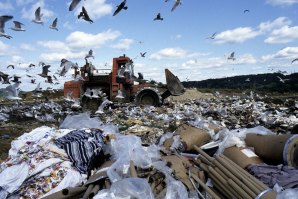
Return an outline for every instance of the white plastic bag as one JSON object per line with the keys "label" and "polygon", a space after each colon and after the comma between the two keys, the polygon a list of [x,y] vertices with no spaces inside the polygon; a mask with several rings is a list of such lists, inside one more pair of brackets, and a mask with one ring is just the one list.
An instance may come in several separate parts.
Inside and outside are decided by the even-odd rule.
{"label": "white plastic bag", "polygon": [[90,118],[89,114],[85,112],[80,114],[71,116],[72,115],[68,115],[64,120],[60,126],[59,128],[62,129],[75,129],[92,128],[100,128],[100,127],[102,123],[98,117]]}
{"label": "white plastic bag", "polygon": [[298,190],[297,188],[295,189],[287,189],[279,193],[278,194],[276,198],[277,199],[298,199]]}
{"label": "white plastic bag", "polygon": [[149,184],[148,183],[146,179],[138,178],[126,178],[116,182],[111,185],[110,191],[117,197],[117,196],[122,198],[123,197],[131,196],[132,198],[141,199],[154,199],[154,197]]}

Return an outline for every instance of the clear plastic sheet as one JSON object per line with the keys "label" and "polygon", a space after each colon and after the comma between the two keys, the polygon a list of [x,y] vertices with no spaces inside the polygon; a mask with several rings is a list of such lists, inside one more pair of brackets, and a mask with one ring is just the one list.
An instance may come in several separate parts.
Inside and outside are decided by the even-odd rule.
{"label": "clear plastic sheet", "polygon": [[117,196],[121,198],[125,197],[130,196],[133,198],[140,199],[154,199],[154,197],[149,184],[148,183],[146,179],[138,178],[126,178],[116,182],[111,185],[110,191],[117,197]]}
{"label": "clear plastic sheet", "polygon": [[100,127],[102,123],[98,117],[90,118],[90,115],[87,113],[80,113],[82,114],[74,115],[68,115],[64,120],[60,126],[59,128],[62,129],[75,129],[92,128],[100,128]]}
{"label": "clear plastic sheet", "polygon": [[276,198],[277,199],[298,199],[298,188],[294,189],[287,189],[279,193],[278,194]]}
{"label": "clear plastic sheet", "polygon": [[259,134],[263,135],[267,135],[274,134],[272,131],[262,126],[256,126],[258,127],[250,128],[237,129],[229,131],[228,129],[224,129],[222,130],[217,134],[216,135],[216,139],[219,139],[223,141],[220,143],[219,144],[219,148],[217,152],[219,154],[223,152],[226,148],[233,146],[241,147],[245,147],[246,145],[244,140],[246,136],[246,134],[251,133]]}

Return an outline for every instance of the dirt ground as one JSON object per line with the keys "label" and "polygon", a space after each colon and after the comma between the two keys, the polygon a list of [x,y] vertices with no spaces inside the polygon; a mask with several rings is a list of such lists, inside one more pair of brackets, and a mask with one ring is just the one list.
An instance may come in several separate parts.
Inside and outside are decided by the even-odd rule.
{"label": "dirt ground", "polygon": [[183,95],[177,96],[170,96],[168,99],[168,100],[173,101],[186,101],[190,99],[194,99],[192,100],[199,99],[204,99],[214,97],[212,93],[203,93],[199,91],[196,89],[187,89]]}

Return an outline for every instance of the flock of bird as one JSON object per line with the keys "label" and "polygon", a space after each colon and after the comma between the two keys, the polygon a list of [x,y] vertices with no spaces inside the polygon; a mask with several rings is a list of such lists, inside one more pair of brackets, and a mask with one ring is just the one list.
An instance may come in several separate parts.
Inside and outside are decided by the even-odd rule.
{"label": "flock of bird", "polygon": [[[12,38],[13,37],[7,34],[6,34],[4,29],[5,27],[5,23],[10,20],[14,17],[10,15],[3,15],[1,16],[0,17],[0,37],[4,37],[8,39]],[[38,24],[44,24],[43,20],[42,19],[43,14],[41,12],[41,7],[38,7],[35,11],[35,18],[31,21]],[[93,23],[93,22],[84,6],[82,6],[82,9],[78,16],[78,19],[82,19],[91,23]],[[114,10],[113,16],[117,15],[120,11],[129,9],[128,8],[126,4],[126,0],[124,0],[118,5],[117,6],[115,12]],[[18,21],[13,21],[14,25],[11,29],[15,31],[25,31],[24,27],[23,29],[24,24]],[[81,1],[82,0],[72,0],[72,1],[69,7],[69,11],[73,11]],[[55,18],[52,23],[49,27],[50,28],[58,31],[57,24],[58,22],[58,18]],[[180,0],[175,0],[175,2],[171,10],[172,11],[174,11],[177,7],[178,6],[182,4]],[[158,13],[154,20],[163,20],[160,13]],[[165,0],[166,3],[169,0]]]}
{"label": "flock of bird", "polygon": [[[65,77],[66,74],[70,68],[74,69],[78,69],[79,67],[77,63],[74,63],[64,58],[61,61],[60,68],[52,75],[49,74],[51,65],[45,63],[41,61],[38,63],[38,67],[41,67],[41,73],[37,74],[39,76],[45,79],[44,82],[50,84],[60,84],[59,80],[58,79],[55,75],[62,77]],[[19,87],[22,82],[20,79],[22,78],[22,77],[15,75],[9,75],[5,73],[0,71],[0,83],[4,84],[8,84],[8,85],[4,90],[6,99],[17,100],[21,99],[18,96],[19,91]],[[31,69],[37,65],[30,63],[26,70],[27,73],[25,77],[30,79],[30,83],[32,84],[36,84],[36,75],[32,73]],[[93,51],[92,49],[86,54],[85,59],[87,63],[89,61],[86,59],[92,58],[94,59]],[[39,82],[37,86],[33,91],[33,93],[36,93],[42,91],[42,89]],[[11,64],[7,66],[7,70],[12,70],[16,67],[15,66]],[[49,90],[52,87],[48,87]],[[15,84],[10,84],[13,83]]]}
{"label": "flock of bird", "polygon": [[[63,77],[70,68],[78,68],[78,65],[71,62],[66,59],[62,59],[60,64],[61,70],[57,74]],[[13,37],[7,34],[6,34],[4,29],[5,27],[5,23],[13,18],[13,16],[7,15],[2,15],[0,18],[0,37],[4,37],[10,39]],[[40,62],[39,64],[42,68],[42,74],[37,74],[42,77],[47,78],[46,82],[53,83],[52,76],[48,75],[50,65]],[[0,82],[8,85],[11,80],[11,82],[20,83],[18,76],[10,77],[6,74],[0,71]],[[81,12],[77,15],[78,19],[82,19],[88,22],[93,23],[93,22],[84,6],[81,6]],[[38,7],[35,11],[35,18],[31,21],[37,24],[45,24],[42,18],[43,14],[41,12],[41,7]],[[113,14],[114,17],[123,10],[127,10],[128,8],[126,1],[127,0],[123,0],[116,8]],[[13,21],[14,27],[9,28],[15,31],[27,31],[23,28],[24,24],[18,21]],[[82,0],[72,0],[69,7],[69,11],[73,11],[79,4]],[[58,18],[55,18],[49,27],[51,29],[58,31],[58,27],[57,26],[58,22]],[[173,12],[178,6],[182,4],[181,0],[176,0],[171,10]],[[236,61],[235,53],[236,52],[232,52],[226,59],[229,60]],[[160,20],[162,22],[163,18],[159,12],[153,20],[155,21]],[[91,57],[94,58],[92,49],[91,49],[84,59],[87,59]],[[210,36],[205,39],[215,39],[217,35],[217,32],[215,32]],[[140,56],[144,58],[147,52],[140,52]],[[11,68],[14,69],[14,65],[7,65],[7,69]],[[298,61],[298,58],[291,61],[292,65],[296,61]],[[35,67],[35,64],[30,64],[28,68]],[[247,9],[242,12],[247,13],[251,11]],[[31,79],[31,83],[35,84],[35,79]],[[287,81],[279,78],[281,82]],[[165,0],[166,3],[170,0]],[[53,78],[57,79],[54,75]],[[13,78],[13,80],[9,79]]]}

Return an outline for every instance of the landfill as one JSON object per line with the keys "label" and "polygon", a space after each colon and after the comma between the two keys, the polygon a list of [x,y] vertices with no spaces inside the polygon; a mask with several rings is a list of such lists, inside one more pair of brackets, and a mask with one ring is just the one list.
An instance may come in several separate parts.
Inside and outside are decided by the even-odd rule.
{"label": "landfill", "polygon": [[[132,103],[106,103],[100,106],[100,111],[86,111],[77,106],[73,106],[76,102],[65,99],[62,104],[50,100],[29,105],[25,104],[1,105],[0,123],[4,125],[19,117],[25,120],[37,119],[54,125],[44,125],[23,134],[12,141],[8,157],[0,166],[0,198],[20,198],[25,199],[50,198],[140,199],[241,198],[271,199],[276,198],[298,198],[298,151],[296,147],[298,143],[297,127],[298,121],[298,102],[294,99],[276,100],[251,94],[246,96],[211,96],[207,98],[179,100],[170,97],[161,107],[137,106]],[[2,134],[1,139],[5,139]]]}

